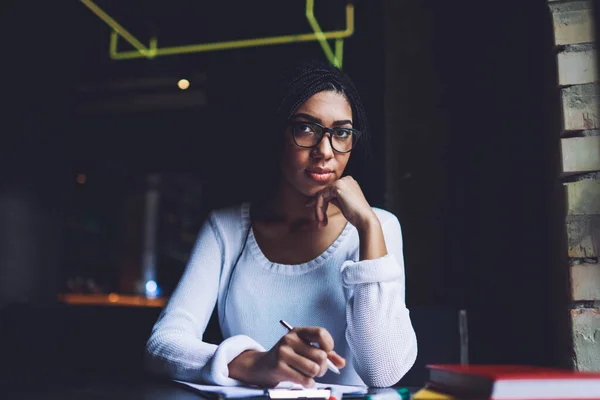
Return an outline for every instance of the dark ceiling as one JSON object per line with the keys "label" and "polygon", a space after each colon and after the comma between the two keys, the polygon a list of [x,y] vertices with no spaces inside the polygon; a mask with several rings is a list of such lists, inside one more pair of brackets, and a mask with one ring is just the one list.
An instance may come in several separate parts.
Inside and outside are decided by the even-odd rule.
{"label": "dark ceiling", "polygon": [[[27,154],[35,160],[30,165],[62,163],[62,171],[95,171],[113,176],[140,176],[152,172],[170,171],[194,174],[218,186],[236,176],[243,182],[248,170],[247,165],[257,159],[249,131],[259,129],[270,116],[273,100],[269,95],[275,76],[287,67],[307,58],[326,58],[317,42],[271,46],[132,60],[111,60],[109,56],[110,28],[79,1],[26,3],[12,0],[0,5],[4,22],[0,29],[9,42],[6,48],[8,72],[4,80],[5,93],[12,99],[13,120],[18,125],[18,118],[31,119],[26,113],[38,115],[43,130],[35,134],[30,128],[15,126],[14,132],[24,129],[36,137],[35,154]],[[157,36],[159,46],[164,46],[311,32],[304,14],[305,0],[280,0],[217,2],[202,2],[187,0],[157,1],[119,1],[95,0],[97,4],[142,42],[147,44],[152,34]],[[381,5],[375,1],[356,5],[356,34],[346,41],[344,49],[344,69],[355,79],[367,108],[373,129],[374,152],[382,147],[383,95],[383,53]],[[323,30],[345,28],[345,0],[316,0],[315,14]],[[383,174],[375,174],[381,178],[366,180],[365,191],[370,192],[375,205],[383,201]],[[183,92],[176,87],[179,78],[189,78],[192,84],[186,96],[202,96],[202,101],[180,102]],[[26,153],[32,149],[22,134],[12,138]],[[152,107],[136,106],[136,101],[152,102],[156,94],[163,99]],[[369,166],[379,172],[383,172],[383,159],[377,156]],[[150,82],[150,87],[133,87],[141,81]],[[171,79],[172,85],[155,85]],[[123,50],[128,50],[126,42],[120,41]],[[128,90],[121,84],[134,83]],[[120,90],[106,89],[120,84]],[[15,159],[26,160],[16,152]]]}

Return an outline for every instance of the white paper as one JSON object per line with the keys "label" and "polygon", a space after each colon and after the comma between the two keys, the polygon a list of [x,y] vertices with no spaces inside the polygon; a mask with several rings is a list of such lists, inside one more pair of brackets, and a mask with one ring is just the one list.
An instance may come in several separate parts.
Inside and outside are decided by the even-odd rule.
{"label": "white paper", "polygon": [[[367,393],[367,387],[357,386],[342,385],[322,383],[318,383],[315,387],[317,389],[330,388],[338,393],[343,394],[358,394]],[[275,388],[292,389],[302,389],[304,386],[291,382],[280,382]]]}
{"label": "white paper", "polygon": [[311,398],[315,399],[320,398],[326,400],[330,399],[331,395],[331,389],[313,388],[309,389],[305,388],[294,389],[276,388],[268,389],[268,397],[271,399],[296,399],[300,398],[305,399]]}
{"label": "white paper", "polygon": [[[175,382],[181,383],[199,391],[220,394],[224,397],[229,398],[243,398],[261,396],[265,396],[265,390],[261,388],[241,386],[230,386],[232,387],[209,385],[204,385],[181,381],[176,380]],[[344,394],[367,393],[367,387],[356,386],[338,385],[334,384],[318,383],[314,389],[319,389],[330,388],[339,393]],[[282,382],[276,386],[276,389],[303,389],[303,386],[289,382]]]}
{"label": "white paper", "polygon": [[182,381],[176,380],[174,381],[188,386],[199,391],[204,392],[215,393],[220,394],[228,398],[241,398],[257,396],[263,396],[265,393],[264,389],[249,387],[237,386],[225,387],[227,386],[205,385],[198,384]]}

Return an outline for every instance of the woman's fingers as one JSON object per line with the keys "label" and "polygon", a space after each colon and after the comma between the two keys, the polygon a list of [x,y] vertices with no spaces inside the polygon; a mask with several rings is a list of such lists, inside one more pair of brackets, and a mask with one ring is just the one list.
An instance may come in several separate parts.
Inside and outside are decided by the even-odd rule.
{"label": "woman's fingers", "polygon": [[322,377],[328,371],[327,358],[338,368],[344,368],[346,364],[346,360],[338,354],[333,350],[326,352],[322,350],[311,345],[301,345],[294,348],[295,352],[299,355],[306,358],[311,360],[320,366],[320,372],[315,376]]}
{"label": "woman's fingers", "polygon": [[295,370],[304,375],[311,378],[316,376],[320,373],[321,369],[320,365],[310,359],[298,354],[292,347],[286,347],[281,350],[281,360],[291,367]]}
{"label": "woman's fingers", "polygon": [[319,371],[316,376],[320,377],[324,375],[327,371],[327,353],[324,351],[311,345],[304,343],[298,346],[294,349],[297,354],[301,356],[311,360],[317,365],[319,365]]}
{"label": "woman's fingers", "polygon": [[[320,226],[326,226],[328,222],[327,211],[329,203],[333,201],[337,198],[337,189],[334,185],[326,188],[319,192],[314,202],[315,208],[315,217]],[[313,204],[311,201],[307,204]]]}
{"label": "woman's fingers", "polygon": [[315,387],[315,382],[313,378],[302,373],[286,363],[282,363],[279,366],[279,381],[290,381],[304,386],[305,387]]}
{"label": "woman's fingers", "polygon": [[308,387],[314,385],[314,378],[324,376],[328,369],[327,362],[328,357],[339,369],[345,367],[345,360],[341,357],[333,350],[334,342],[330,334],[326,329],[319,327],[297,327],[281,338],[279,344],[274,348],[276,352],[276,366],[274,372],[277,379],[293,381]]}
{"label": "woman's fingers", "polygon": [[322,222],[323,222],[323,211],[325,200],[323,194],[324,193],[319,193],[317,196],[315,208],[315,216],[318,223],[319,228],[320,227]]}
{"label": "woman's fingers", "polygon": [[293,329],[299,337],[305,342],[310,343],[317,343],[320,349],[326,352],[332,351],[334,347],[334,341],[331,335],[325,328],[319,327],[297,327]]}
{"label": "woman's fingers", "polygon": [[332,363],[337,367],[340,368],[344,368],[346,364],[346,360],[334,351],[333,350],[329,352],[328,351],[327,356]]}

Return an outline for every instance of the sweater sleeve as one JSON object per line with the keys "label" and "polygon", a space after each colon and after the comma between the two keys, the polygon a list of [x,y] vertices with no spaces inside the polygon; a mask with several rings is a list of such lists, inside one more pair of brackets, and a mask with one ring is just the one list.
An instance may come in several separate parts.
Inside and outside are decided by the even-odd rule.
{"label": "sweater sleeve", "polygon": [[220,276],[224,257],[224,248],[219,239],[214,218],[211,214],[199,233],[191,258],[176,288],[154,326],[150,337],[146,345],[146,366],[150,372],[157,373],[174,379],[227,386],[241,385],[239,381],[229,378],[228,363],[246,350],[264,351],[263,347],[248,336],[239,335],[228,338],[218,346],[203,342],[203,335],[217,300]]}
{"label": "sweater sleeve", "polygon": [[417,340],[405,302],[405,286],[401,228],[397,218],[392,215],[382,224],[388,254],[378,259],[359,261],[346,261],[342,267],[342,277],[344,285],[350,290],[346,312],[347,325],[346,338],[352,352],[354,367],[361,378],[370,387],[388,387],[398,382],[414,364],[417,354]]}

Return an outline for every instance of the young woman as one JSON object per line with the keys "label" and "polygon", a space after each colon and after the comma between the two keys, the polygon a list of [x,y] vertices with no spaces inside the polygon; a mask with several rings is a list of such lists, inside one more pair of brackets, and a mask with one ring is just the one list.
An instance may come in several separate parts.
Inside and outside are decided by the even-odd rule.
{"label": "young woman", "polygon": [[[176,379],[224,385],[247,384],[272,387],[282,381],[292,381],[308,387],[320,382],[381,387],[394,385],[413,366],[417,352],[417,342],[406,305],[401,229],[397,218],[392,213],[369,206],[356,180],[343,175],[352,153],[367,136],[367,122],[362,103],[351,80],[336,67],[311,62],[298,68],[287,84],[274,120],[276,127],[274,141],[278,174],[272,191],[258,201],[212,212],[200,232],[190,261],[177,287],[154,327],[147,345],[147,363],[151,371]],[[203,342],[202,337],[216,303],[224,340],[219,346]],[[338,375],[328,369],[327,359],[342,371]],[[279,324],[282,319],[296,327],[289,332]]]}

